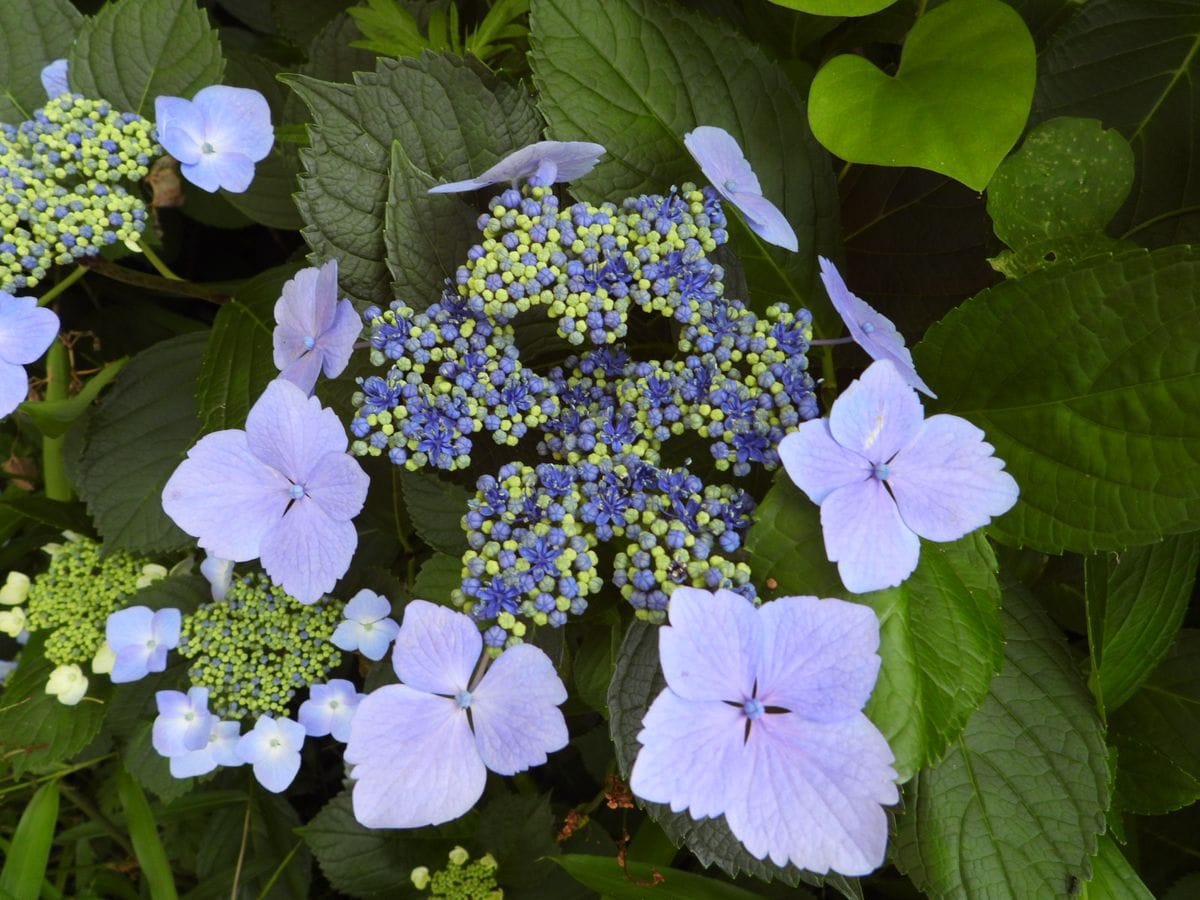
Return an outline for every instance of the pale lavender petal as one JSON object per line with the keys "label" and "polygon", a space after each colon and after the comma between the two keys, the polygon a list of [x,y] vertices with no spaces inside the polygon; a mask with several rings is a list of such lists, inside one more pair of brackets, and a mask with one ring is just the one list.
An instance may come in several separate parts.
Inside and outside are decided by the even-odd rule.
{"label": "pale lavender petal", "polygon": [[240,726],[238,722],[217,720],[214,715],[207,745],[200,749],[169,758],[169,767],[172,775],[177,778],[193,777],[211,772],[218,766],[235,767],[243,764],[243,760],[237,755],[237,749]]}
{"label": "pale lavender petal", "polygon": [[861,483],[836,490],[827,496],[821,507],[821,521],[827,557],[837,564],[842,582],[850,592],[863,593],[898,585],[915,570],[919,555],[919,539],[901,520],[895,503],[881,481],[871,479]]}
{"label": "pale lavender petal", "polygon": [[291,784],[300,768],[300,752],[305,736],[304,728],[298,723],[288,719],[263,716],[257,720],[252,731],[238,739],[237,754],[243,761],[252,765],[255,777],[262,786],[272,793],[281,793]]}
{"label": "pale lavender petal", "polygon": [[465,614],[422,600],[413,600],[405,608],[393,655],[393,665],[401,681],[418,690],[453,696],[466,689],[483,648],[482,638],[475,623]]}
{"label": "pale lavender petal", "polygon": [[564,717],[558,706],[567,699],[567,693],[549,657],[541,650],[529,644],[520,644],[505,650],[492,664],[473,692],[470,706],[477,745],[482,759],[487,768],[501,775],[511,775],[545,763],[548,753],[561,749],[568,744],[568,733]]}
{"label": "pale lavender petal", "polygon": [[344,742],[348,739],[353,715],[364,695],[358,693],[350,681],[343,679],[332,679],[326,684],[313,684],[310,689],[310,696],[299,708],[297,718],[309,736],[320,737],[332,734],[335,739]]}
{"label": "pale lavender petal", "polygon": [[69,92],[68,75],[68,59],[61,58],[53,61],[42,68],[40,76],[42,85],[48,98],[52,99]]}
{"label": "pale lavender petal", "polygon": [[250,158],[240,153],[227,152],[218,154],[201,152],[194,163],[181,163],[180,170],[183,177],[193,184],[208,192],[213,193],[222,188],[233,193],[240,193],[245,191],[253,181],[255,168],[254,163]]}
{"label": "pale lavender petal", "polygon": [[891,464],[888,483],[905,524],[921,537],[938,542],[953,541],[990,522],[991,518],[1007,512],[1017,501],[1019,490],[1016,482],[1003,468],[1005,463],[993,455],[994,447],[984,441],[984,432],[966,420],[956,416],[941,414],[928,418],[914,440],[897,455]]}
{"label": "pale lavender petal", "polygon": [[16,409],[18,405],[26,400],[29,388],[27,372],[23,366],[9,363],[0,360],[0,417],[6,416]]}
{"label": "pale lavender petal", "polygon": [[682,585],[672,592],[668,612],[670,624],[659,630],[660,658],[665,679],[673,691],[685,700],[736,701],[751,696],[754,685],[754,659],[758,656],[762,635],[755,608],[746,598],[724,589],[714,593]]}
{"label": "pale lavender petal", "polygon": [[879,622],[875,613],[869,606],[833,599],[800,596],[779,598],[760,607],[758,611],[764,637],[757,669],[757,698],[767,707],[783,707],[813,721],[832,722],[850,718],[864,707],[875,685],[881,661],[877,653],[879,642]]}
{"label": "pale lavender petal", "polygon": [[305,352],[281,368],[279,377],[297,386],[307,394],[311,394],[314,389],[322,368],[322,357],[319,351],[315,349]]}
{"label": "pale lavender petal", "polygon": [[207,774],[215,770],[218,765],[210,745],[207,745],[200,749],[173,756],[168,758],[169,770],[173,777],[180,779]]}
{"label": "pale lavender petal", "polygon": [[188,456],[176,469],[164,487],[162,495],[163,510],[186,532],[197,538],[201,547],[216,556],[240,562],[259,557],[262,539],[280,520],[291,499],[288,492],[290,484],[280,473],[254,455],[248,446],[245,431],[225,430],[206,435],[189,451]]}
{"label": "pale lavender petal", "polygon": [[152,636],[157,644],[165,649],[174,649],[178,644],[180,639],[182,618],[180,610],[175,608],[163,608],[154,612],[151,625]]}
{"label": "pale lavender petal", "polygon": [[920,400],[892,363],[875,362],[836,399],[830,412],[829,429],[834,440],[846,449],[855,451],[872,463],[886,463],[916,436],[923,421],[923,411]]}
{"label": "pale lavender petal", "polygon": [[356,342],[362,331],[362,321],[347,298],[337,304],[333,321],[330,326],[317,341],[317,347],[321,352],[324,362],[324,373],[326,377],[333,378],[338,376],[348,365]]}
{"label": "pale lavender petal", "polygon": [[387,598],[367,589],[362,589],[355,594],[346,605],[343,612],[345,619],[361,623],[372,623],[391,615],[391,605]]}
{"label": "pale lavender petal", "polygon": [[867,459],[854,451],[848,450],[834,440],[830,432],[827,418],[802,423],[797,430],[786,435],[778,445],[779,456],[789,477],[818,506],[832,490],[870,478],[874,468]]}
{"label": "pale lavender petal", "polygon": [[186,695],[177,691],[160,691],[156,693],[156,703],[159,714],[152,727],[152,746],[160,755],[168,757],[203,748],[206,744],[213,717],[207,710],[208,689],[203,687],[192,687]]}
{"label": "pale lavender petal", "polygon": [[742,211],[751,230],[767,242],[794,252],[798,250],[798,239],[794,230],[782,212],[769,200],[759,194],[736,191],[728,196],[729,201]]}
{"label": "pale lavender petal", "polygon": [[153,632],[154,611],[145,606],[135,606],[113,612],[106,621],[105,630],[105,637],[110,646],[116,651],[133,644],[143,644],[154,637]]}
{"label": "pale lavender petal", "polygon": [[279,522],[266,533],[262,540],[259,554],[262,566],[272,580],[301,603],[311,604],[331,590],[348,569],[357,545],[357,532],[351,522],[333,520],[310,498],[302,498],[294,502]]}
{"label": "pale lavender petal", "polygon": [[203,117],[190,101],[178,97],[160,96],[155,99],[155,125],[159,142],[168,153],[182,164],[194,164],[200,159],[205,127]]}
{"label": "pale lavender petal", "polygon": [[332,453],[323,458],[313,470],[304,485],[308,497],[314,502],[331,518],[337,520],[348,520],[354,518],[362,509],[369,486],[369,478],[358,461],[345,453]]}
{"label": "pale lavender petal", "polygon": [[305,392],[290,382],[276,379],[269,384],[248,414],[246,428],[248,447],[260,460],[276,469],[293,482],[303,485],[328,454],[339,454],[347,451],[348,441],[344,428],[333,411],[322,406],[319,399],[308,397]]}
{"label": "pale lavender petal", "polygon": [[236,721],[218,721],[210,733],[209,747],[217,764],[227,767],[236,767],[243,764],[237,750],[240,734],[240,723]]}
{"label": "pale lavender petal", "polygon": [[[542,174],[558,182],[571,181],[591,171],[605,151],[603,145],[587,142],[540,141],[513,152],[476,177],[462,181],[435,186],[428,193],[446,193],[476,190],[494,184],[534,178],[542,168]],[[549,174],[548,167],[543,163],[552,163],[554,174]]]}
{"label": "pale lavender petal", "polygon": [[746,718],[741,708],[719,701],[686,701],[668,688],[661,692],[647,711],[637,738],[641,746],[630,776],[630,788],[635,795],[647,801],[669,804],[673,812],[688,810],[695,819],[714,817],[727,810],[731,795],[741,791],[746,776],[741,761]]}
{"label": "pale lavender petal", "polygon": [[[332,324],[337,300],[336,263],[332,261],[321,267],[308,267],[300,270],[284,284],[280,296],[273,309],[277,326],[273,333],[274,363],[281,370],[311,348],[305,344],[304,338],[309,337],[314,343]],[[328,290],[330,286],[328,275],[332,275],[332,291]]]}
{"label": "pale lavender petal", "polygon": [[383,659],[393,641],[399,632],[400,627],[394,620],[384,619],[377,622],[357,626],[362,630],[358,639],[358,650],[364,657],[376,661]]}
{"label": "pale lavender petal", "polygon": [[417,691],[403,685],[388,685],[373,692],[361,701],[352,721],[350,736],[343,757],[354,766],[353,810],[358,823],[371,828],[410,828],[450,821],[468,812],[482,794],[487,773],[465,715],[453,700]]}
{"label": "pale lavender petal", "polygon": [[205,560],[200,565],[200,572],[210,583],[212,598],[217,601],[224,600],[232,581],[234,561],[210,554],[206,554]]}
{"label": "pale lavender petal", "polygon": [[204,87],[195,94],[192,102],[203,117],[205,124],[205,139],[209,141],[218,155],[233,153],[243,155],[252,163],[262,160],[269,154],[274,143],[274,135],[269,104],[261,93],[252,89],[219,85]]}
{"label": "pale lavender petal", "polygon": [[819,875],[831,870],[846,875],[864,875],[883,865],[888,831],[887,816],[881,804],[893,804],[898,800],[892,754],[882,735],[862,713],[836,724],[812,723],[792,714],[766,715],[753,724],[746,746],[748,778],[740,791],[732,793],[725,815],[732,832],[755,858],[769,857],[778,867],[790,863]]}
{"label": "pale lavender petal", "polygon": [[[161,649],[161,653],[143,643],[128,644],[116,650],[110,674],[111,681],[117,684],[130,683],[141,679],[152,671],[161,671],[165,670],[166,648]],[[159,661],[161,655],[161,664],[156,669],[153,664]]]}
{"label": "pale lavender petal", "polygon": [[849,290],[841,275],[830,260],[818,256],[821,277],[833,305],[847,326],[853,339],[875,360],[888,360],[894,363],[907,383],[931,397],[937,398],[916,372],[910,352],[906,346],[903,336],[891,321]]}
{"label": "pale lavender petal", "polygon": [[735,138],[722,128],[703,125],[684,135],[684,145],[717,191],[727,197],[734,191],[762,195],[761,186],[751,166]]}
{"label": "pale lavender petal", "polygon": [[13,296],[0,290],[0,360],[25,366],[39,359],[54,341],[59,331],[60,324],[57,316],[51,309],[39,308],[36,298]]}

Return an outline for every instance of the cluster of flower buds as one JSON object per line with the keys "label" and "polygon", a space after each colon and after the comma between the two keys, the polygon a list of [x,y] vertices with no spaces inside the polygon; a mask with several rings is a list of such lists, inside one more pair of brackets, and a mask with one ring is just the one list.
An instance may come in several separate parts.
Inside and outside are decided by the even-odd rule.
{"label": "cluster of flower buds", "polygon": [[152,123],[137,114],[115,110],[107,101],[87,99],[77,94],[64,93],[48,101],[31,119],[16,125],[0,124],[0,290],[30,288],[45,278],[50,266],[97,254],[102,247],[119,242],[135,242],[146,226],[145,202],[122,184],[146,177],[152,159],[161,154]]}

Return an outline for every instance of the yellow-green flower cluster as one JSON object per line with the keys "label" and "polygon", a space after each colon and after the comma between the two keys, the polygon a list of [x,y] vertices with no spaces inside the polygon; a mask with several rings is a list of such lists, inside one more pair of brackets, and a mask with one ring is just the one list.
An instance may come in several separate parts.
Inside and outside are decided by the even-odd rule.
{"label": "yellow-green flower cluster", "polygon": [[32,287],[44,278],[50,266],[97,254],[102,246],[119,242],[134,243],[145,227],[146,209],[142,199],[129,191],[121,182],[135,182],[147,176],[151,160],[162,153],[151,123],[137,114],[117,111],[105,100],[90,100],[76,94],[62,94],[35,112],[33,118],[17,125],[0,124],[0,290]]}
{"label": "yellow-green flower cluster", "polygon": [[210,709],[221,719],[231,720],[288,715],[290,703],[298,691],[327,680],[328,674],[341,662],[341,652],[329,641],[341,618],[341,605],[325,597],[314,604],[301,604],[259,572],[234,578],[223,601],[208,602],[184,617],[178,653],[192,662],[188,672],[192,686],[208,688]]}
{"label": "yellow-green flower cluster", "polygon": [[427,867],[418,867],[411,872],[410,879],[418,891],[429,890],[431,900],[501,900],[504,892],[498,887],[496,879],[497,862],[491,854],[487,854],[472,862],[466,848],[459,846],[450,851],[447,866],[432,875]]}

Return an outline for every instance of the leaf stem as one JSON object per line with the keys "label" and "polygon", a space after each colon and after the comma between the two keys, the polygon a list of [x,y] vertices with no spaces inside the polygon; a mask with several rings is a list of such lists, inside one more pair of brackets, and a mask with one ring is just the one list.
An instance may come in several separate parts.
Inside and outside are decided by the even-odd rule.
{"label": "leaf stem", "polygon": [[138,246],[147,259],[151,264],[164,278],[174,281],[183,281],[184,279],[174,273],[152,249],[148,243],[140,243]]}
{"label": "leaf stem", "polygon": [[253,787],[252,785],[246,801],[246,810],[243,825],[243,831],[237,860],[233,876],[230,896],[230,900],[237,900],[239,884],[244,861],[250,827],[251,812],[253,804]]}
{"label": "leaf stem", "polygon": [[63,279],[51,288],[43,295],[38,299],[38,306],[46,306],[55,299],[87,273],[88,269],[84,266],[80,265]]}
{"label": "leaf stem", "polygon": [[[52,500],[69,501],[72,496],[72,489],[66,473],[64,454],[65,437],[45,437],[42,442],[42,470],[46,497]],[[47,376],[46,398],[49,402],[67,399],[70,380],[70,363],[68,349],[61,340],[55,340],[48,351],[46,364]]]}
{"label": "leaf stem", "polygon": [[166,278],[135,271],[100,258],[96,257],[82,261],[81,265],[113,280],[154,291],[197,298],[220,306],[230,301],[230,295],[209,290],[202,286],[185,281]]}
{"label": "leaf stem", "polygon": [[65,780],[60,780],[59,788],[62,795],[90,819],[98,824],[122,849],[131,858],[136,856],[132,845],[121,828],[86,798],[65,784]]}

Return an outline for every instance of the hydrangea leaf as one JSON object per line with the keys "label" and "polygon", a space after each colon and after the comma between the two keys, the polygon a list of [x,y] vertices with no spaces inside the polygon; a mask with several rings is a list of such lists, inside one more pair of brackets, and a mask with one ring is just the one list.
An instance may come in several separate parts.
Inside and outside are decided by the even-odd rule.
{"label": "hydrangea leaf", "polygon": [[1045,122],[1030,132],[1018,151],[1004,160],[989,183],[987,209],[993,220],[996,235],[1012,249],[991,260],[993,267],[1012,278],[1044,266],[1131,247],[1106,236],[1104,229],[1128,195],[1134,176],[1134,158],[1128,143],[1116,130],[1107,130],[1095,119],[1059,118]]}
{"label": "hydrangea leaf", "polygon": [[1186,628],[1151,675],[1125,704],[1109,718],[1110,738],[1117,751],[1117,803],[1124,809],[1142,814],[1161,814],[1200,800],[1200,631]]}
{"label": "hydrangea leaf", "polygon": [[[353,5],[354,0],[269,0],[272,16],[281,35],[299,47],[309,46],[316,36],[349,6]],[[359,34],[356,29],[351,38],[347,32],[346,42],[355,39]]]}
{"label": "hydrangea leaf", "polygon": [[[196,857],[196,878],[206,885],[210,885],[214,895],[227,896],[232,893],[238,859],[243,858],[239,884],[248,894],[256,897],[266,895],[271,884],[279,897],[308,897],[312,878],[312,859],[306,847],[297,847],[297,832],[301,824],[297,813],[285,796],[273,795],[261,790],[252,790],[242,804],[220,807],[208,818]],[[247,813],[249,820],[244,856],[240,856]]]}
{"label": "hydrangea leaf", "polygon": [[1154,900],[1154,896],[1139,877],[1137,873],[1125,857],[1111,834],[1105,834],[1100,839],[1099,850],[1092,860],[1092,879],[1087,882],[1086,891],[1087,900]]}
{"label": "hydrangea leaf", "polygon": [[895,769],[905,781],[920,768],[939,759],[985,696],[990,682],[1002,663],[999,587],[994,576],[996,562],[988,542],[977,534],[949,544],[922,542],[920,562],[914,574],[898,587],[861,595],[848,593],[825,556],[818,509],[781,475],[761,503],[746,541],[754,581],[764,599],[793,595],[836,597],[873,606],[880,619],[882,669],[866,712],[887,739],[896,757]]}
{"label": "hydrangea leaf", "polygon": [[441,826],[405,830],[367,829],[354,819],[350,791],[343,791],[323,807],[309,823],[299,829],[299,833],[317,861],[323,874],[336,889],[352,896],[418,896],[409,881],[396,873],[408,873],[418,866],[433,866],[437,860],[444,860],[451,849],[469,839],[474,829],[475,815],[471,814]]}
{"label": "hydrangea leaf", "polygon": [[69,398],[57,400],[24,401],[19,408],[31,417],[44,437],[62,437],[72,426],[94,403],[102,390],[118,375],[128,361],[127,356],[108,363],[87,381],[81,390]]}
{"label": "hydrangea leaf", "polygon": [[[42,654],[43,636],[35,634],[20,654],[18,667],[11,674],[4,688],[0,705],[0,750],[15,777],[67,760],[84,748],[99,732],[104,718],[105,704],[85,700],[74,706],[66,706],[44,691],[47,681],[55,666]],[[92,677],[89,684],[89,695],[94,697],[103,690],[105,680]]]}
{"label": "hydrangea leaf", "polygon": [[953,0],[922,15],[906,38],[898,71],[891,77],[861,56],[847,54],[832,58],[815,76],[809,96],[809,120],[816,138],[835,155],[850,162],[892,166],[917,166],[946,174],[977,190],[982,190],[1024,129],[1033,96],[1036,62],[1033,39],[1018,13],[1000,0]]}
{"label": "hydrangea leaf", "polygon": [[906,789],[905,812],[898,820],[893,858],[920,891],[936,896],[1062,896],[1071,878],[1086,882],[1109,800],[1108,772],[1102,726],[1087,691],[1056,630],[1021,587],[1006,585],[1004,592],[1005,665],[993,680],[987,698],[940,764],[922,770]]}
{"label": "hydrangea leaf", "polygon": [[108,548],[146,553],[160,553],[192,547],[193,543],[163,512],[161,498],[163,486],[200,431],[193,394],[207,335],[200,331],[163,341],[138,354],[121,374],[99,409],[90,416],[79,460],[76,486]]}
{"label": "hydrangea leaf", "polygon": [[1200,524],[1200,417],[1200,345],[1193,339],[1200,327],[1196,283],[1200,275],[1200,249],[1174,247],[1152,252],[1138,251],[1058,266],[982,291],[932,328],[913,352],[919,372],[940,391],[932,411],[959,414],[982,428],[1022,490],[1017,506],[990,526],[993,535],[1046,552],[1091,552],[1153,542],[1165,535],[1193,530]]}
{"label": "hydrangea leaf", "polygon": [[421,599],[442,605],[451,606],[451,592],[462,587],[462,563],[459,557],[440,552],[434,554],[422,564],[412,586],[412,596],[417,599]]}
{"label": "hydrangea leaf", "polygon": [[1200,100],[1200,8],[1189,2],[1131,3],[1126,0],[1091,0],[1056,31],[1041,56],[1031,120],[1038,122],[1058,116],[1097,117],[1123,134],[1133,147],[1137,173],[1131,195],[1113,223],[1114,233],[1152,247],[1200,241],[1200,120],[1193,114]]}
{"label": "hydrangea leaf", "polygon": [[[295,69],[298,74],[328,82],[352,82],[354,72],[374,70],[376,55],[350,44],[362,36],[350,15],[343,11],[352,0],[326,0],[326,2],[339,4],[341,8],[327,20],[320,24],[317,31],[297,43],[306,48],[307,61]],[[288,91],[284,106],[283,122],[294,123],[310,121],[309,112],[300,96],[295,91]],[[305,17],[316,12],[304,4]],[[308,142],[303,136],[304,129],[300,128],[300,143]],[[293,0],[276,0],[283,4]],[[284,24],[291,20],[285,18]]]}
{"label": "hydrangea leaf", "polygon": [[454,556],[460,555],[467,550],[466,534],[461,521],[467,510],[467,501],[471,495],[465,489],[454,483],[430,473],[405,471],[400,479],[405,505],[414,528],[419,536],[433,549]]}
{"label": "hydrangea leaf", "polygon": [[870,15],[894,4],[897,0],[770,0],[777,5],[816,15],[831,17],[854,17]]}
{"label": "hydrangea leaf", "polygon": [[69,0],[6,0],[0,7],[0,122],[15,123],[31,118],[34,110],[44,104],[47,98],[39,76],[42,68],[54,59],[65,56],[78,31],[83,17]]}
{"label": "hydrangea leaf", "polygon": [[[1187,610],[1200,564],[1200,535],[1193,533],[1168,538],[1157,544],[1132,548],[1102,561],[1105,580],[1105,600],[1099,625],[1089,636],[1092,646],[1092,689],[1105,710],[1110,714],[1133,695],[1139,686],[1151,673],[1175,640]],[[1089,607],[1092,599],[1092,587],[1088,585]]]}
{"label": "hydrangea leaf", "polygon": [[71,87],[87,96],[107,99],[120,109],[153,118],[155,97],[163,95],[191,98],[199,89],[221,82],[224,66],[218,34],[210,25],[207,15],[191,0],[122,0],[106,5],[84,22],[68,56]]}
{"label": "hydrangea leaf", "polygon": [[[120,753],[123,766],[140,785],[164,803],[170,803],[188,794],[197,783],[195,778],[176,778],[171,774],[169,760],[158,753],[152,745],[153,718],[156,714],[152,703],[147,719],[142,720],[122,744]],[[188,685],[184,683],[179,686],[186,691]]]}
{"label": "hydrangea leaf", "polygon": [[[704,867],[715,865],[733,878],[743,873],[765,881],[780,881],[793,887],[802,882],[816,886],[827,884],[849,898],[862,897],[858,880],[838,875],[821,878],[789,864],[786,868],[777,867],[768,860],[759,860],[749,854],[731,831],[723,816],[697,821],[686,813],[672,813],[668,804],[638,802],[661,828],[676,847],[686,845]],[[622,643],[607,697],[610,714],[610,731],[620,772],[627,779],[640,747],[637,738],[645,712],[665,686],[658,659],[658,628],[641,621],[635,621],[628,630]]]}
{"label": "hydrangea leaf", "polygon": [[[784,70],[734,28],[690,9],[653,0],[623,0],[582,6],[572,0],[531,0],[531,64],[550,136],[560,140],[593,140],[607,147],[607,154],[593,172],[576,183],[579,192],[616,199],[630,194],[661,193],[668,184],[704,180],[684,146],[683,135],[699,125],[721,126],[737,140],[760,180],[763,195],[779,206],[797,234],[803,253],[790,253],[765,243],[731,215],[733,240],[757,307],[779,299],[810,308],[818,296],[814,250],[830,255],[836,245],[836,190],[829,162],[806,126],[805,102]],[[818,322],[830,331],[838,319],[819,305]]]}
{"label": "hydrangea leaf", "polygon": [[429,194],[427,189],[438,183],[432,176],[418,169],[409,158],[398,140],[392,144],[389,174],[389,197],[385,213],[385,234],[386,258],[395,294],[415,310],[423,310],[439,299],[447,278],[452,277],[471,246],[481,238],[475,223],[479,212],[454,194]]}
{"label": "hydrangea leaf", "polygon": [[[657,900],[748,900],[762,896],[731,884],[669,867],[634,861],[622,862],[613,857],[581,854],[566,854],[552,859],[579,882],[602,896],[620,900],[638,900],[647,896],[649,889]],[[812,896],[807,892],[798,892],[797,897]]]}
{"label": "hydrangea leaf", "polygon": [[268,383],[278,375],[272,357],[274,322],[274,306],[279,297],[284,283],[301,267],[294,263],[268,270],[245,282],[218,312],[204,352],[197,382],[197,410],[205,432],[244,427],[247,413]]}
{"label": "hydrangea leaf", "polygon": [[[303,233],[317,261],[337,256],[341,288],[354,300],[387,304],[392,298],[384,229],[392,142],[399,141],[414,166],[439,181],[465,179],[495,163],[498,159],[540,137],[541,123],[525,89],[499,81],[480,65],[457,57],[427,53],[418,58],[378,59],[376,72],[356,73],[354,85],[338,85],[303,76],[284,77],[311,109],[315,123],[310,128],[311,146],[300,152],[304,170],[297,202],[306,226]],[[411,256],[410,265],[420,266]]]}

